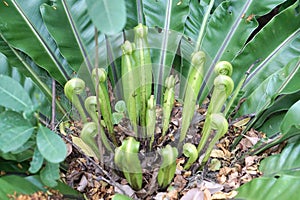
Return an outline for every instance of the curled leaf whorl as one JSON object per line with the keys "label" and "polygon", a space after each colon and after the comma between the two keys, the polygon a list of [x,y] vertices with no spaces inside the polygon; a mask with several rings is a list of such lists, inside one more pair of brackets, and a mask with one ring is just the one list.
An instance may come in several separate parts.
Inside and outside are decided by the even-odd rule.
{"label": "curled leaf whorl", "polygon": [[166,79],[165,84],[166,88],[170,88],[169,89],[174,87],[175,83],[175,79],[173,75],[171,75]]}
{"label": "curled leaf whorl", "polygon": [[76,95],[80,94],[84,91],[85,87],[85,83],[82,79],[78,78],[72,78],[72,79],[68,81],[65,85],[64,90],[64,92],[67,98],[71,101],[72,101],[73,96]]}
{"label": "curled leaf whorl", "polygon": [[77,95],[81,94],[85,89],[85,83],[82,79],[78,78],[73,78],[67,82],[64,87],[64,92],[66,96],[72,103],[75,106],[79,113],[83,121],[85,122],[87,121],[86,116],[86,115],[82,106]]}
{"label": "curled leaf whorl", "polygon": [[125,55],[123,54],[127,55],[131,55],[133,52],[135,48],[135,47],[134,43],[132,43],[127,40],[126,40],[122,46],[121,44],[122,54]]}
{"label": "curled leaf whorl", "polygon": [[234,83],[232,79],[231,78],[231,77],[224,75],[219,75],[215,78],[214,83],[215,90],[216,89],[222,91],[224,91],[226,96],[226,99],[232,92],[234,87]]}
{"label": "curled leaf whorl", "polygon": [[142,38],[146,36],[147,36],[148,32],[148,27],[140,23],[135,27],[134,26],[134,30],[135,36]]}
{"label": "curled leaf whorl", "polygon": [[152,145],[154,140],[154,136],[156,121],[156,101],[154,97],[154,95],[151,95],[149,99],[148,98],[147,107],[146,118],[147,128],[146,133],[147,131],[147,137],[150,137],[149,147],[150,151],[152,149]]}
{"label": "curled leaf whorl", "polygon": [[198,152],[196,146],[190,143],[186,143],[185,145],[184,143],[183,150],[183,154],[187,157],[189,158],[184,167],[185,170],[189,169],[192,164],[197,160],[198,156]]}
{"label": "curled leaf whorl", "polygon": [[202,161],[202,163],[206,163],[209,157],[214,146],[223,135],[227,132],[228,128],[228,123],[226,119],[225,118],[222,113],[215,113],[211,115],[212,122],[211,123],[211,129],[216,131],[215,135],[212,140],[211,140],[205,153],[205,155]]}
{"label": "curled leaf whorl", "polygon": [[224,75],[231,76],[232,74],[233,68],[230,62],[226,61],[219,61],[216,65],[214,69],[215,72],[220,75]]}
{"label": "curled leaf whorl", "polygon": [[170,182],[171,182],[175,174],[176,168],[176,161],[178,154],[178,152],[176,148],[169,145],[168,145],[161,149],[160,153],[163,161],[160,167],[157,178],[159,186],[162,188],[163,188],[167,187]]}
{"label": "curled leaf whorl", "polygon": [[82,130],[80,134],[80,136],[84,143],[85,143],[91,148],[93,152],[97,157],[100,161],[101,156],[99,152],[99,151],[95,138],[97,136],[98,130],[97,132],[97,127],[96,123],[92,122],[87,122],[89,123],[85,123]]}
{"label": "curled leaf whorl", "polygon": [[192,56],[191,64],[194,66],[196,66],[203,65],[206,59],[206,55],[203,51],[200,51],[193,53]]}
{"label": "curled leaf whorl", "polygon": [[137,190],[141,189],[142,185],[142,169],[140,161],[138,155],[140,143],[137,141],[132,137],[129,137],[124,140],[123,141],[121,146],[116,148],[115,151],[114,161],[116,166],[122,171],[125,177],[128,182],[133,188]]}
{"label": "curled leaf whorl", "polygon": [[107,78],[107,74],[104,68],[100,68],[96,69],[96,68],[92,70],[92,77],[96,84],[97,82],[96,83],[97,75],[97,71],[98,73],[99,82],[101,83],[105,82]]}
{"label": "curled leaf whorl", "polygon": [[85,99],[85,108],[94,122],[97,123],[98,123],[97,108],[97,100],[96,96],[90,96]]}

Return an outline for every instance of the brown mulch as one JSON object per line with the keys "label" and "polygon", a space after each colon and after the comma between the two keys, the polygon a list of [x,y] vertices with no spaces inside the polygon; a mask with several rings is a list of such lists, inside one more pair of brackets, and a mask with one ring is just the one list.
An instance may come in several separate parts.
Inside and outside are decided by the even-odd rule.
{"label": "brown mulch", "polygon": [[[96,200],[103,199],[107,200],[112,199],[115,193],[124,193],[134,199],[163,199],[174,200],[178,199],[187,200],[194,198],[206,200],[215,199],[231,199],[237,194],[236,189],[243,184],[248,182],[257,177],[262,175],[258,168],[260,162],[264,157],[281,152],[283,145],[277,146],[258,155],[251,155],[251,149],[260,139],[265,138],[264,134],[252,129],[246,132],[233,150],[231,146],[235,140],[243,131],[249,120],[245,117],[239,120],[231,123],[228,132],[219,142],[215,147],[208,162],[201,171],[200,169],[200,163],[197,162],[191,166],[190,170],[184,170],[183,167],[187,159],[184,155],[180,155],[177,160],[177,167],[175,176],[169,187],[165,189],[159,189],[156,179],[159,166],[159,157],[156,152],[150,158],[144,155],[147,151],[147,141],[141,141],[141,161],[143,168],[143,189],[134,192],[120,172],[114,169],[113,162],[113,155],[106,152],[102,163],[97,160],[86,155],[86,153],[72,142],[72,137],[67,136],[65,138],[69,148],[69,155],[65,162],[68,166],[68,170],[62,174],[62,180],[75,189],[84,194],[86,199]],[[161,108],[157,107],[157,126],[153,145],[153,149],[159,149],[170,143],[175,143],[178,138],[178,132],[181,121],[181,113],[182,107],[180,103],[176,102],[172,114],[168,132],[165,137],[161,137],[162,117],[162,112]],[[201,137],[201,132],[205,118],[205,114],[208,102],[196,111],[189,131],[186,137],[186,141],[197,145]],[[40,200],[49,199],[53,200],[66,199],[58,191],[50,190],[46,193],[38,192],[31,195],[11,195],[10,199],[22,200],[33,199]],[[120,142],[131,134],[130,126],[127,119],[123,119],[121,123],[115,126],[115,132]],[[72,122],[67,130],[68,133],[74,136],[78,136],[82,128],[82,124],[78,122]]]}
{"label": "brown mulch", "polygon": [[[230,149],[231,145],[234,141],[241,133],[247,124],[247,120],[243,119],[230,125],[228,133],[219,141],[212,153],[209,161],[203,170],[199,171],[199,163],[195,163],[190,169],[190,171],[183,170],[183,166],[187,159],[183,154],[177,160],[177,169],[173,181],[167,189],[159,190],[156,182],[157,168],[150,170],[145,169],[143,174],[144,178],[144,183],[142,191],[133,191],[122,174],[109,167],[102,166],[109,175],[108,179],[113,180],[114,184],[110,184],[102,180],[103,174],[95,165],[77,152],[72,152],[73,158],[69,160],[69,169],[66,175],[66,182],[74,188],[86,195],[88,199],[111,199],[115,193],[122,193],[120,189],[128,195],[136,199],[189,199],[189,196],[195,196],[199,195],[199,199],[229,199],[234,197],[237,193],[235,189],[257,177],[262,175],[258,169],[260,161],[265,157],[272,154],[279,153],[282,149],[281,145],[271,151],[267,151],[259,155],[248,155],[251,149],[260,139],[265,138],[264,134],[252,129],[246,133],[238,144],[234,149]],[[176,103],[173,111],[168,133],[164,138],[160,138],[161,130],[161,123],[160,114],[158,114],[156,135],[154,144],[154,148],[160,148],[168,143],[176,141],[176,134],[179,127],[181,116],[181,105]],[[195,115],[194,119],[187,137],[187,141],[197,145],[201,137],[201,130],[205,117],[204,117],[206,109],[204,104],[204,108],[199,108]],[[122,123],[114,128],[118,132],[120,140],[124,139],[124,133],[129,132],[126,123]],[[141,149],[146,148],[147,143],[141,143]],[[157,108],[157,113],[161,112],[161,108]],[[105,161],[113,161],[111,157]]]}

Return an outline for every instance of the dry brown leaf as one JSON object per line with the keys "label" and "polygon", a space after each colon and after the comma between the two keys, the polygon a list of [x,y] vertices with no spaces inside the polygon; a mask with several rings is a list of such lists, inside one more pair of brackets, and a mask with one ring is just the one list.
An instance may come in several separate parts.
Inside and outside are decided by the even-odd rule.
{"label": "dry brown leaf", "polygon": [[254,164],[256,161],[258,157],[259,156],[247,156],[245,159],[245,166],[248,167]]}
{"label": "dry brown leaf", "polygon": [[225,158],[225,155],[223,151],[218,149],[213,149],[211,153],[210,157],[217,158]]}
{"label": "dry brown leaf", "polygon": [[77,187],[77,190],[81,192],[83,192],[87,186],[88,185],[88,181],[85,175],[84,174],[81,178],[81,179]]}
{"label": "dry brown leaf", "polygon": [[234,191],[228,192],[230,193],[219,192],[215,193],[212,197],[212,200],[230,199],[234,198],[237,194],[239,192],[232,190]]}
{"label": "dry brown leaf", "polygon": [[192,188],[194,189],[190,189],[180,200],[204,200],[204,192],[198,188]]}

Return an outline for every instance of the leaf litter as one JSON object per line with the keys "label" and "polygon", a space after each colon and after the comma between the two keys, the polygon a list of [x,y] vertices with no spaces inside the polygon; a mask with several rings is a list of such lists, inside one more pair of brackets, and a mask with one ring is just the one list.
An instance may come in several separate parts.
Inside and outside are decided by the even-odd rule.
{"label": "leaf litter", "polygon": [[[261,160],[265,157],[271,154],[280,152],[282,147],[273,151],[266,151],[259,155],[247,155],[258,141],[266,137],[263,133],[257,131],[252,129],[245,133],[235,149],[230,149],[230,146],[233,142],[242,132],[248,121],[242,119],[242,122],[231,124],[227,133],[219,142],[212,151],[210,159],[202,171],[198,170],[200,166],[200,162],[195,162],[188,171],[183,169],[183,167],[188,158],[182,155],[177,159],[177,167],[175,176],[169,187],[164,190],[159,189],[156,181],[157,171],[160,165],[147,169],[147,162],[158,164],[158,156],[154,154],[150,159],[142,160],[144,181],[143,189],[136,191],[132,190],[125,178],[118,172],[109,167],[105,169],[111,177],[118,185],[111,185],[101,179],[106,175],[103,175],[99,170],[97,171],[93,163],[89,163],[86,159],[73,149],[71,154],[72,160],[69,164],[69,168],[66,174],[66,182],[74,188],[86,195],[88,199],[112,199],[113,195],[117,193],[125,194],[133,199],[144,199],[148,200],[153,199],[171,200],[180,199],[184,200],[201,199],[205,200],[214,199],[231,199],[237,194],[236,189],[243,184],[248,182],[257,177],[262,175],[258,168]],[[161,133],[162,121],[161,108],[157,106],[157,120],[155,138],[153,149],[158,149],[176,140],[176,134],[180,127],[182,107],[180,103],[176,101],[172,114],[169,126],[168,132],[165,137],[160,137]],[[185,141],[198,145],[201,138],[201,133],[206,113],[207,104],[199,108],[195,114]],[[129,126],[127,119],[123,119],[120,124],[115,126],[115,131],[120,141],[124,140],[126,135],[131,135],[132,131]],[[141,153],[146,147],[147,143],[141,142],[142,147]],[[113,162],[111,158],[107,158],[106,162]],[[78,133],[73,134],[78,136]]]}

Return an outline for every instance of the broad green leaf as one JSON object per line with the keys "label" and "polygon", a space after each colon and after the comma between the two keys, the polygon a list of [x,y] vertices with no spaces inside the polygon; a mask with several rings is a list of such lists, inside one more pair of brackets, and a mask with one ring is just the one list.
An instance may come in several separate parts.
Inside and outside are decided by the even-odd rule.
{"label": "broad green leaf", "polygon": [[238,188],[238,195],[235,197],[238,199],[257,200],[290,199],[298,199],[298,194],[300,181],[299,177],[300,175],[299,171],[300,165],[299,153],[300,149],[300,142],[299,140],[296,142],[288,144],[280,154],[270,156],[261,161],[259,169],[263,172],[263,177],[254,179],[248,183]]}
{"label": "broad green leaf", "polygon": [[96,1],[92,0],[86,0],[86,3],[88,7],[88,11],[90,16],[92,20],[95,25],[102,33],[110,35],[115,34],[121,32],[125,25],[126,21],[126,8],[125,1],[123,0],[100,0]]}
{"label": "broad green leaf", "polygon": [[43,156],[46,160],[53,163],[57,163],[62,162],[65,158],[67,154],[67,151],[66,146],[62,139],[58,135],[47,128],[42,126],[43,125],[39,125],[39,127],[36,139],[38,149]]}
{"label": "broad green leaf", "polygon": [[295,104],[291,106],[291,107],[286,114],[283,120],[282,121],[280,129],[283,134],[286,134],[291,131],[292,128],[295,128],[300,130],[299,114],[300,112],[300,100],[298,100]]}
{"label": "broad green leaf", "polygon": [[256,129],[260,131],[261,131],[266,134],[267,137],[269,138],[279,133],[280,131],[280,126],[281,122],[284,117],[286,113],[285,111],[282,111],[280,112],[273,113],[266,119],[267,120],[262,122],[262,126],[258,128]]}
{"label": "broad green leaf", "polygon": [[[5,62],[6,64],[1,65],[1,67],[0,74],[2,74],[10,77],[22,85],[22,86],[26,92],[30,97],[34,105],[38,105],[39,109],[38,109],[40,113],[42,113],[46,116],[50,116],[51,110],[49,106],[49,102],[47,98],[47,94],[43,92],[42,91],[32,80],[32,79],[25,76],[18,68],[10,66],[7,62]],[[6,57],[4,61],[7,61]]]}
{"label": "broad green leaf", "polygon": [[14,161],[10,160],[7,160],[1,156],[0,161],[0,170],[6,172],[8,174],[15,173],[24,174],[26,173],[29,166],[28,162],[23,162],[19,160]]}
{"label": "broad green leaf", "polygon": [[[234,0],[230,1],[225,1],[220,5],[216,9],[211,16],[208,25],[207,23],[206,33],[201,44],[200,49],[205,51],[210,59],[211,57],[212,59],[205,71],[206,74],[204,83],[202,85],[202,89],[200,92],[202,101],[207,95],[208,90],[203,92],[204,87],[207,83],[208,88],[212,88],[213,76],[213,70],[216,63],[221,60],[231,61],[234,57],[238,55],[251,33],[259,25],[254,17],[263,16],[269,12],[285,0],[268,0],[264,1],[252,0],[246,0],[242,1],[238,0]],[[240,66],[245,66],[244,64]]]}
{"label": "broad green leaf", "polygon": [[21,162],[25,161],[32,158],[33,153],[31,149],[27,150],[21,153],[16,154],[12,153],[11,152],[7,153],[0,152],[0,157],[1,157],[7,160],[11,160]]}
{"label": "broad green leaf", "polygon": [[143,21],[143,14],[141,10],[142,9],[141,2],[140,0],[136,1],[125,1],[126,5],[126,18],[127,16],[125,28],[126,30],[130,30],[137,26],[139,22],[142,23]]}
{"label": "broad green leaf", "polygon": [[5,153],[9,152],[17,149],[26,143],[26,142],[30,137],[32,135],[35,128],[28,120],[24,119],[22,115],[18,113],[10,111],[7,111],[0,114],[0,149]]}
{"label": "broad green leaf", "polygon": [[4,130],[0,136],[0,149],[5,153],[15,150],[20,147],[29,139],[33,132],[35,128],[36,127],[26,126],[17,126],[5,131]]}
{"label": "broad green leaf", "polygon": [[200,1],[200,4],[198,0],[191,0],[189,4],[189,7],[190,11],[187,19],[185,23],[184,32],[185,36],[189,37],[190,39],[194,44],[194,46],[195,46],[198,39],[200,28],[201,30],[201,24],[202,26],[204,16],[207,9],[208,5],[205,1]]}
{"label": "broad green leaf", "polygon": [[33,157],[32,158],[32,162],[31,160],[30,165],[29,172],[34,173],[38,172],[39,170],[42,166],[44,159],[42,155],[39,151],[37,147],[36,147],[34,151]]}
{"label": "broad green leaf", "polygon": [[0,178],[0,185],[1,183],[0,191],[0,195],[1,199],[5,200],[9,200],[12,199],[8,197],[8,194],[12,195],[16,193],[19,194],[31,194],[40,190],[40,189],[33,184],[22,177],[14,175],[10,175],[8,176],[4,176]]}
{"label": "broad green leaf", "polygon": [[[287,84],[282,91],[282,93],[287,94],[289,94],[297,92],[300,90],[299,82],[300,78],[299,79],[300,75],[300,70],[298,70],[293,76],[292,78],[291,76],[291,79]],[[300,45],[300,40],[299,42],[299,47]]]}
{"label": "broad green leaf", "polygon": [[[246,45],[244,50],[232,62],[234,69],[232,77],[236,84],[249,68],[256,60],[260,59],[260,62],[258,66],[255,65],[246,81],[244,90],[247,97],[257,86],[257,84],[263,82],[264,80],[287,64],[291,60],[299,56],[300,42],[300,15],[296,12],[297,3],[277,15]],[[263,46],[259,44],[268,44]],[[288,21],[291,23],[283,23]]]}
{"label": "broad green leaf", "polygon": [[[300,96],[300,92],[295,92],[297,93],[288,94],[284,94],[277,97],[273,105],[263,112],[261,116],[259,117],[257,122],[255,124],[255,128],[259,128],[260,126],[264,125],[264,121],[269,118],[271,118],[270,116],[274,113],[283,112],[287,112],[287,111],[292,105],[298,101]],[[283,118],[282,117],[280,121],[282,121]],[[278,123],[278,127],[280,124],[281,123]]]}
{"label": "broad green leaf", "polygon": [[250,113],[254,113],[258,115],[264,110],[269,107],[274,103],[275,98],[281,94],[283,90],[289,82],[295,75],[299,71],[300,65],[300,57],[292,60],[286,65],[282,68],[278,70],[271,75],[267,78],[259,85],[257,85],[255,90],[248,96],[246,101],[242,105],[239,110],[238,115],[248,114]]}
{"label": "broad green leaf", "polygon": [[83,58],[80,51],[80,47],[78,45],[75,37],[73,33],[71,25],[69,22],[63,6],[61,1],[53,2],[53,5],[43,4],[41,6],[41,12],[45,25],[57,44],[61,53],[71,66],[73,70],[77,72],[83,62]]}
{"label": "broad green leaf", "polygon": [[[82,65],[78,74],[86,81],[87,85],[89,85],[84,78],[86,76],[90,77],[91,72],[94,67],[94,64],[92,59],[95,55],[95,42],[94,38],[95,34],[95,28],[89,15],[87,6],[85,0],[61,0],[70,24],[78,45],[83,56],[85,65]],[[99,52],[101,52],[101,58],[106,58],[106,55],[102,55],[103,51],[107,48],[101,44],[105,38],[103,34],[99,34],[98,40],[99,46]],[[99,59],[99,66],[102,67],[107,66],[106,59]]]}
{"label": "broad green leaf", "polygon": [[189,11],[189,1],[182,1],[172,0],[162,1],[158,1],[144,0],[143,3],[143,11],[145,15],[145,19],[147,27],[158,27],[162,29],[161,33],[156,32],[153,36],[155,37],[149,40],[150,44],[152,42],[157,49],[152,51],[153,71],[155,86],[154,90],[156,99],[160,102],[162,97],[162,87],[164,84],[166,77],[169,75],[176,52],[181,38],[184,31],[184,24],[188,15]]}
{"label": "broad green leaf", "polygon": [[235,198],[235,199],[244,200],[263,200],[286,199],[298,199],[299,195],[299,193],[298,195],[300,182],[299,176],[287,175],[283,175],[278,178],[276,177],[265,177],[254,179],[250,182],[243,185],[239,188],[236,190],[238,190],[238,194]]}
{"label": "broad green leaf", "polygon": [[53,163],[47,162],[45,168],[42,169],[40,173],[40,177],[42,182],[46,185],[50,187],[54,187],[58,185],[57,181],[60,177],[59,170],[59,164],[57,163]]}
{"label": "broad green leaf", "polygon": [[[30,97],[39,101],[38,104],[41,104],[41,101],[45,102],[47,100],[43,100],[42,101],[44,95],[50,102],[53,96],[49,87],[51,78],[47,72],[41,68],[40,68],[26,55],[21,52],[16,50],[12,47],[2,40],[0,35],[0,51],[6,56],[7,60],[11,66],[2,65],[1,69],[5,71],[1,72],[1,74],[8,75],[15,79],[16,78],[14,74],[20,74],[16,76],[25,77],[30,77],[32,81],[36,86],[31,86],[34,88],[37,86],[41,92],[38,91],[39,95],[35,94]],[[65,110],[62,106],[59,101],[56,101],[57,108],[64,116]],[[46,113],[47,106],[44,106],[44,110],[39,111],[48,116]],[[14,69],[15,66],[18,70]],[[30,80],[26,82],[31,82]],[[35,97],[40,96],[37,98]]]}
{"label": "broad green leaf", "polygon": [[[83,195],[82,194],[61,181],[56,182],[58,183],[56,187],[53,188],[53,189],[58,191],[62,194],[65,195],[61,198],[66,199],[83,199]],[[33,176],[29,176],[25,177],[25,179],[34,185],[40,189],[38,190],[45,192],[47,191],[44,185],[41,181],[41,179],[39,175],[35,175]]]}
{"label": "broad green leaf", "polygon": [[287,173],[296,172],[300,167],[300,159],[299,155],[300,147],[300,141],[293,143],[287,145],[281,153],[276,155],[270,156],[262,160],[260,164],[259,170],[263,172],[264,176],[271,176],[278,175],[280,176]]}
{"label": "broad green leaf", "polygon": [[[49,35],[47,31],[42,22],[42,19],[40,15],[39,6],[46,1],[40,0],[38,1],[34,0],[26,1],[8,0],[6,5],[2,5],[0,8],[1,15],[0,18],[0,32],[3,38],[13,47],[20,50],[28,55],[40,66],[49,72],[59,83],[63,85],[68,78],[71,72],[69,68],[63,61],[60,55],[56,53],[56,48],[55,44]],[[13,18],[10,16],[14,16]]]}
{"label": "broad green leaf", "polygon": [[0,105],[16,111],[32,111],[33,107],[33,106],[32,102],[29,96],[19,83],[13,79],[7,76],[6,76],[0,74],[0,96],[1,102],[0,100]]}

